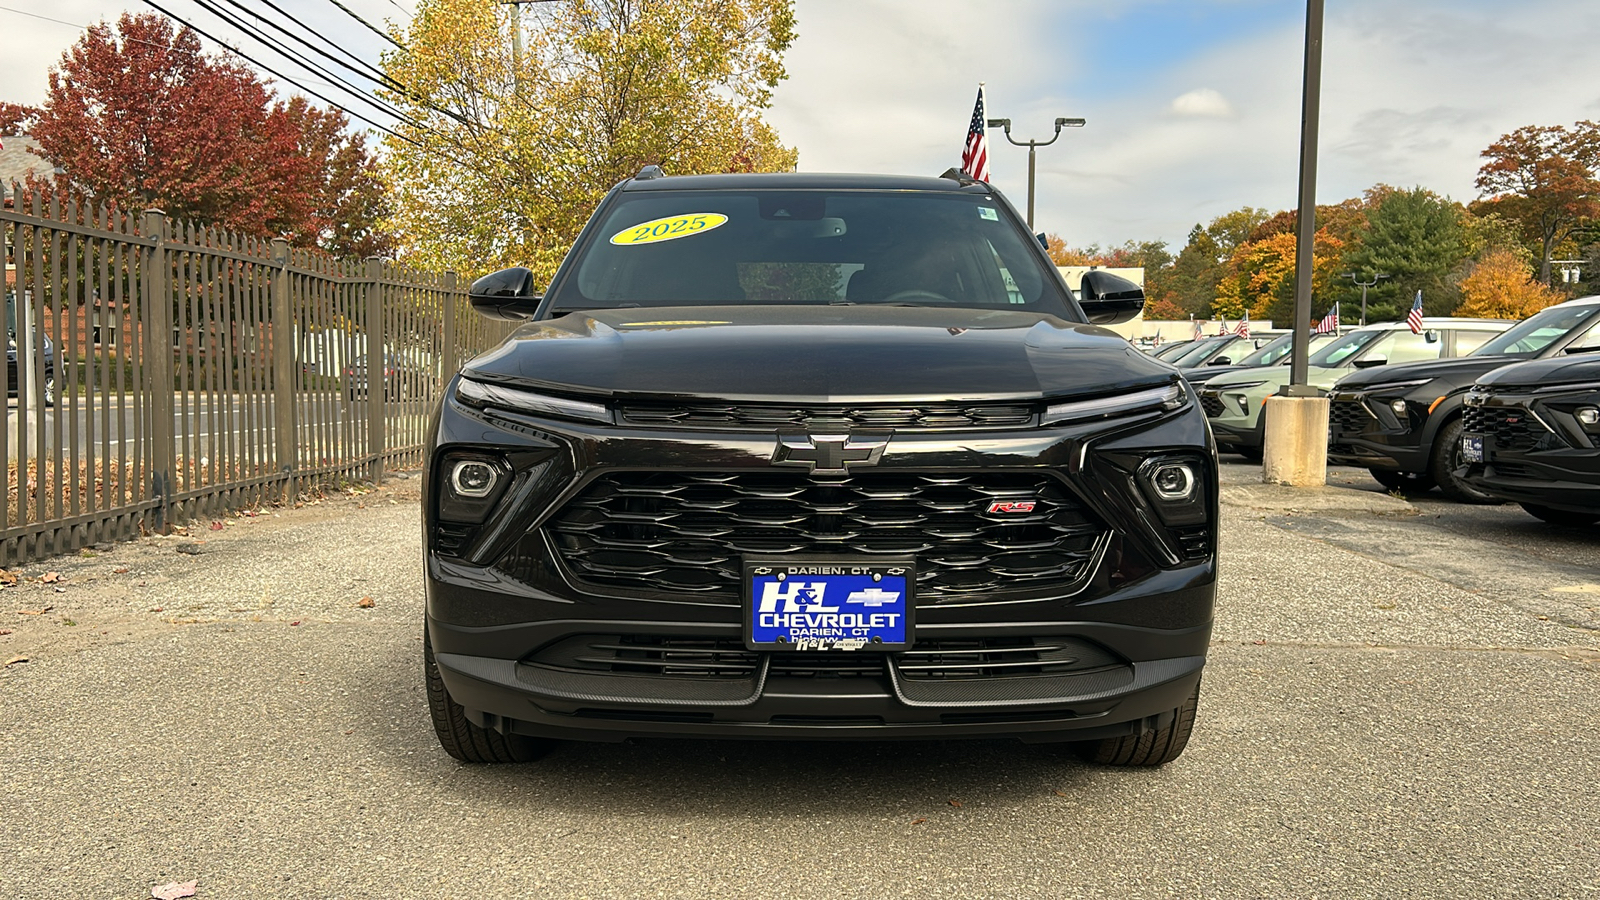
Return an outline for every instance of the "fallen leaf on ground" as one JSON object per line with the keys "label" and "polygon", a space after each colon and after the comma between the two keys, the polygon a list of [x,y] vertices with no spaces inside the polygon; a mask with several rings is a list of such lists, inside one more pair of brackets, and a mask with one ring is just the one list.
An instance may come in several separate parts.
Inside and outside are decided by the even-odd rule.
{"label": "fallen leaf on ground", "polygon": [[11,665],[25,663],[29,662],[29,657],[25,655],[16,655],[9,658],[1,667],[10,667]]}
{"label": "fallen leaf on ground", "polygon": [[1069,795],[1059,790],[1053,789],[1052,792],[1056,795],[1062,797],[1068,797]]}
{"label": "fallen leaf on ground", "polygon": [[0,569],[0,584],[12,585],[17,583],[18,577],[15,573]]}
{"label": "fallen leaf on ground", "polygon": [[130,571],[128,567],[118,567],[113,570],[113,574],[126,574]]}
{"label": "fallen leaf on ground", "polygon": [[177,900],[181,898],[195,896],[197,889],[198,879],[182,883],[174,882],[161,886],[152,888],[151,892],[153,900]]}
{"label": "fallen leaf on ground", "polygon": [[371,608],[375,607],[375,602],[371,596],[363,596],[356,604],[357,607],[362,608]]}
{"label": "fallen leaf on ground", "polygon": [[54,607],[46,607],[36,610],[18,610],[18,614],[23,615],[35,616],[42,615],[52,610]]}
{"label": "fallen leaf on ground", "polygon": [[298,620],[289,623],[290,626],[297,626],[301,624],[302,623]]}
{"label": "fallen leaf on ground", "polygon": [[949,805],[959,808],[963,805],[961,801],[952,799],[948,801]]}
{"label": "fallen leaf on ground", "polygon": [[182,543],[175,547],[175,552],[191,555],[199,555],[202,551],[200,543]]}
{"label": "fallen leaf on ground", "polygon": [[917,825],[925,823],[927,819],[923,817],[920,817],[915,819],[910,822],[911,825]]}
{"label": "fallen leaf on ground", "polygon": [[40,577],[40,582],[46,584],[53,584],[61,581],[61,576],[59,572],[51,571]]}
{"label": "fallen leaf on ground", "polygon": [[10,635],[14,632],[9,629],[0,629],[0,636]]}
{"label": "fallen leaf on ground", "polygon": [[213,521],[210,526],[210,530],[215,531],[219,531],[224,529],[223,522],[219,521]]}

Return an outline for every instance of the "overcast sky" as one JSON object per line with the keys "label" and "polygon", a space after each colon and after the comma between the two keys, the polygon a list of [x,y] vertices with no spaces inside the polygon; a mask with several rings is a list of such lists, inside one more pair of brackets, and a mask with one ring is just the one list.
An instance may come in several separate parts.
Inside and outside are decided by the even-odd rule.
{"label": "overcast sky", "polygon": [[[1088,124],[1038,152],[1038,228],[1062,234],[1074,246],[1160,238],[1179,248],[1193,225],[1245,204],[1279,211],[1295,204],[1305,2],[1290,0],[798,0],[799,39],[786,57],[789,80],[779,87],[770,117],[785,142],[799,147],[802,170],[936,174],[957,163],[979,80],[986,82],[990,117],[1010,117],[1017,138],[1049,137],[1056,116],[1086,117]],[[1335,203],[1376,183],[1425,186],[1462,201],[1472,200],[1479,152],[1498,136],[1524,124],[1566,124],[1600,115],[1600,7],[1589,0],[1328,0],[1318,201]],[[0,0],[0,99],[37,104],[44,98],[46,70],[78,36],[78,29],[14,13],[21,9],[80,25],[144,6],[112,0]],[[380,42],[325,0],[279,0],[279,5],[375,61]],[[1026,149],[1010,147],[997,129],[990,134],[993,180],[1021,209],[1026,201]],[[346,5],[373,21],[405,20],[414,0],[346,0]],[[190,0],[161,0],[161,5],[205,28],[212,20]]]}

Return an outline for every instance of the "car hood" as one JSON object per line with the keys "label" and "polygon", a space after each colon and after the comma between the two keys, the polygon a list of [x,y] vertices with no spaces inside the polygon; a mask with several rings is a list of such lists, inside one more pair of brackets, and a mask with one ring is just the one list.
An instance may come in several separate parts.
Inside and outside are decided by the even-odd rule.
{"label": "car hood", "polygon": [[524,325],[499,346],[469,362],[463,372],[473,379],[565,393],[662,398],[707,397],[748,402],[905,402],[1012,400],[1111,394],[1173,381],[1175,369],[1143,354],[1115,332],[1042,314],[1015,311],[894,307],[816,306],[723,307],[593,310]]}
{"label": "car hood", "polygon": [[1539,386],[1570,383],[1600,382],[1600,353],[1587,353],[1582,355],[1553,357],[1547,359],[1527,361],[1499,368],[1478,379],[1479,384],[1500,387]]}
{"label": "car hood", "polygon": [[1387,384],[1442,378],[1462,384],[1469,384],[1487,372],[1519,362],[1519,357],[1495,355],[1497,356],[1463,357],[1394,364],[1354,370],[1339,381],[1337,387],[1341,390],[1365,390]]}
{"label": "car hood", "polygon": [[[1290,366],[1270,365],[1269,366],[1251,367],[1221,374],[1205,382],[1203,388],[1208,389],[1222,389],[1244,384],[1266,383],[1262,387],[1275,389],[1288,383],[1291,376]],[[1307,380],[1309,385],[1328,388],[1351,370],[1342,368],[1309,367]]]}

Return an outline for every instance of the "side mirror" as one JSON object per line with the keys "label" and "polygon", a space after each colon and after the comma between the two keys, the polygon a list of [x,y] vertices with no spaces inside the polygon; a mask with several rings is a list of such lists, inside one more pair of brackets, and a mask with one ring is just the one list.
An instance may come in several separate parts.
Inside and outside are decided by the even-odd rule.
{"label": "side mirror", "polygon": [[1384,365],[1388,362],[1386,357],[1375,357],[1357,360],[1353,364],[1356,369],[1365,369]]}
{"label": "side mirror", "polygon": [[1224,356],[1218,356],[1209,361],[1207,364],[1215,366],[1230,365],[1232,364],[1232,360],[1228,357]]}
{"label": "side mirror", "polygon": [[482,277],[472,283],[468,291],[468,298],[475,311],[489,318],[514,321],[528,318],[532,316],[542,300],[542,295],[534,290],[533,273],[525,267],[514,267],[501,270]]}
{"label": "side mirror", "polygon": [[1142,287],[1127,279],[1101,270],[1091,270],[1083,274],[1079,294],[1080,305],[1090,322],[1094,324],[1111,324],[1127,321],[1138,315],[1143,308],[1145,297]]}
{"label": "side mirror", "polygon": [[1048,238],[1046,233],[1036,233],[1035,236],[1041,247],[1047,251],[1049,250]]}

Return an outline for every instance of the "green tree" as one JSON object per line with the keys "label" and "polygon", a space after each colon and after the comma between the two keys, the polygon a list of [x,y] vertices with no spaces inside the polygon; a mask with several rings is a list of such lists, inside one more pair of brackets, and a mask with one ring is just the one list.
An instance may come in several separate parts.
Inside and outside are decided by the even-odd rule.
{"label": "green tree", "polygon": [[1237,248],[1246,242],[1253,231],[1269,218],[1268,213],[1262,209],[1244,207],[1217,217],[1207,226],[1196,225],[1192,228],[1185,246],[1159,278],[1162,299],[1170,300],[1189,314],[1202,318],[1212,317],[1219,283],[1225,274],[1225,265]]}
{"label": "green tree", "polygon": [[[1468,215],[1463,207],[1420,186],[1407,190],[1388,189],[1368,194],[1377,198],[1353,233],[1339,266],[1340,272],[1353,272],[1364,281],[1381,272],[1389,276],[1368,291],[1368,321],[1394,320],[1404,315],[1417,291],[1423,291],[1425,313],[1432,315],[1448,315],[1460,302],[1459,292],[1450,275],[1468,257],[1471,247],[1464,222]],[[1352,293],[1359,298],[1359,288]]]}
{"label": "green tree", "polygon": [[[612,185],[655,163],[671,174],[792,170],[797,157],[761,118],[776,84],[786,76],[780,59],[795,37],[791,0],[583,0],[537,5],[529,16],[492,0],[422,0],[402,41],[383,61],[388,75],[409,90],[389,96],[414,120],[398,127],[400,139],[389,139],[384,175],[394,194],[393,226],[404,254],[420,265],[474,273],[505,265],[529,265],[543,282],[551,276],[593,207]],[[522,28],[522,54],[513,59],[511,28]]]}

